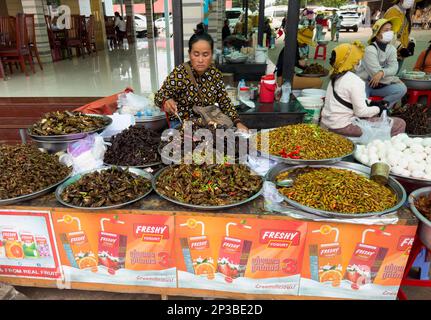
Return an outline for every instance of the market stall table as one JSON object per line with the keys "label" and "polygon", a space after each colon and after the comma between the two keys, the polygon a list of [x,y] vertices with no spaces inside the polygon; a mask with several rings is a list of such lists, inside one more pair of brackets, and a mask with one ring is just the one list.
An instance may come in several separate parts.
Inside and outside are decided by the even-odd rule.
{"label": "market stall table", "polygon": [[[187,296],[244,299],[293,299],[340,298],[395,299],[417,228],[417,220],[407,207],[399,211],[397,224],[383,226],[294,219],[284,215],[266,211],[262,197],[242,206],[224,210],[207,212],[185,208],[163,200],[153,193],[146,198],[125,208],[100,212],[65,208],[58,203],[53,194],[11,206],[0,207],[0,225],[9,227],[1,231],[7,254],[0,258],[0,281],[14,285],[90,290],[159,294],[163,296]],[[356,287],[350,284],[358,274],[346,268],[355,257],[371,267],[371,283]],[[335,265],[336,271],[326,270],[327,265]],[[19,239],[23,242],[24,250],[20,250]],[[339,265],[344,272],[338,271]]]}

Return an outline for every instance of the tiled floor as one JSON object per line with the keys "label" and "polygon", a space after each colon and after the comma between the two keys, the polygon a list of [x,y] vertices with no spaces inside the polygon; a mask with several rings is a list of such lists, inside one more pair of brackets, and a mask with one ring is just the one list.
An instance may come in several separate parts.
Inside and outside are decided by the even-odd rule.
{"label": "tiled floor", "polygon": [[[168,61],[172,67],[174,63],[173,50],[167,51],[167,39],[150,40],[138,38],[136,44],[120,49],[100,51],[91,57],[79,58],[75,57],[71,60],[64,60],[54,63],[45,63],[43,72],[36,66],[36,73],[27,77],[16,69],[7,81],[0,80],[0,97],[62,96],[107,96],[123,90],[128,86],[132,87],[136,93],[146,93],[156,91],[167,75],[169,68]],[[170,39],[171,49],[174,41]]]}

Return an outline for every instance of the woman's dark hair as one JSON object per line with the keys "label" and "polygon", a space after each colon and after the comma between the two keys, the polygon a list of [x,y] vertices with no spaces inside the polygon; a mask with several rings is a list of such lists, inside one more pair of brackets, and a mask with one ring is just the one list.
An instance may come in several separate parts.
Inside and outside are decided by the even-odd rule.
{"label": "woman's dark hair", "polygon": [[191,52],[192,48],[193,45],[197,42],[202,40],[203,41],[207,41],[210,45],[212,53],[214,49],[214,41],[212,37],[207,33],[203,30],[200,30],[196,29],[194,36],[193,34],[189,41],[189,52]]}

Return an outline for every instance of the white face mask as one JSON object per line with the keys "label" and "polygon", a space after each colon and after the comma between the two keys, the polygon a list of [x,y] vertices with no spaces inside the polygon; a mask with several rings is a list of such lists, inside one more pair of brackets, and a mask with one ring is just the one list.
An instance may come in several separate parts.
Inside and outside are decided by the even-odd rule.
{"label": "white face mask", "polygon": [[413,5],[415,0],[404,0],[402,4],[402,7],[405,9],[410,9]]}
{"label": "white face mask", "polygon": [[392,41],[394,36],[394,32],[392,31],[387,31],[383,33],[382,34],[382,40],[380,40],[384,43],[388,43]]}

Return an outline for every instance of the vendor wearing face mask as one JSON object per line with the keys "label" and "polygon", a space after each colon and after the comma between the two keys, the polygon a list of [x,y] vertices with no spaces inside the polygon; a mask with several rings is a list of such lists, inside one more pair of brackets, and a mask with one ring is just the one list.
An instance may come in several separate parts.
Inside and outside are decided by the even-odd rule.
{"label": "vendor wearing face mask", "polygon": [[[386,108],[383,103],[378,102],[373,106],[369,106],[366,99],[365,82],[354,73],[364,54],[364,47],[358,40],[351,44],[345,43],[338,46],[332,51],[330,63],[333,68],[326,94],[325,104],[322,110],[321,126],[339,134],[351,137],[357,137],[362,135],[361,128],[351,123],[355,117],[364,118],[371,122],[378,121],[381,114]],[[391,132],[391,135],[396,135],[405,131],[406,122],[399,118],[391,118],[394,120]]]}
{"label": "vendor wearing face mask", "polygon": [[[414,6],[415,0],[394,0],[395,4],[386,11],[383,17],[384,19],[388,19],[397,18],[401,21],[401,25],[398,31],[396,31],[396,41],[394,41],[394,44],[397,49],[399,65],[399,69],[400,69],[404,59],[413,55],[414,55],[414,49],[415,45],[413,41],[410,41],[409,37],[411,30],[411,8]],[[415,2],[420,2],[420,0]]]}
{"label": "vendor wearing face mask", "polygon": [[397,53],[395,47],[390,44],[394,36],[394,32],[399,30],[401,23],[398,18],[393,18],[389,19],[379,19],[374,25],[372,29],[373,33],[368,42],[369,44],[365,50],[361,65],[357,71],[358,76],[366,82],[366,88],[367,96],[377,96],[381,97],[389,103],[389,108],[392,108],[406,94],[407,89],[403,82],[396,76],[398,70]]}

